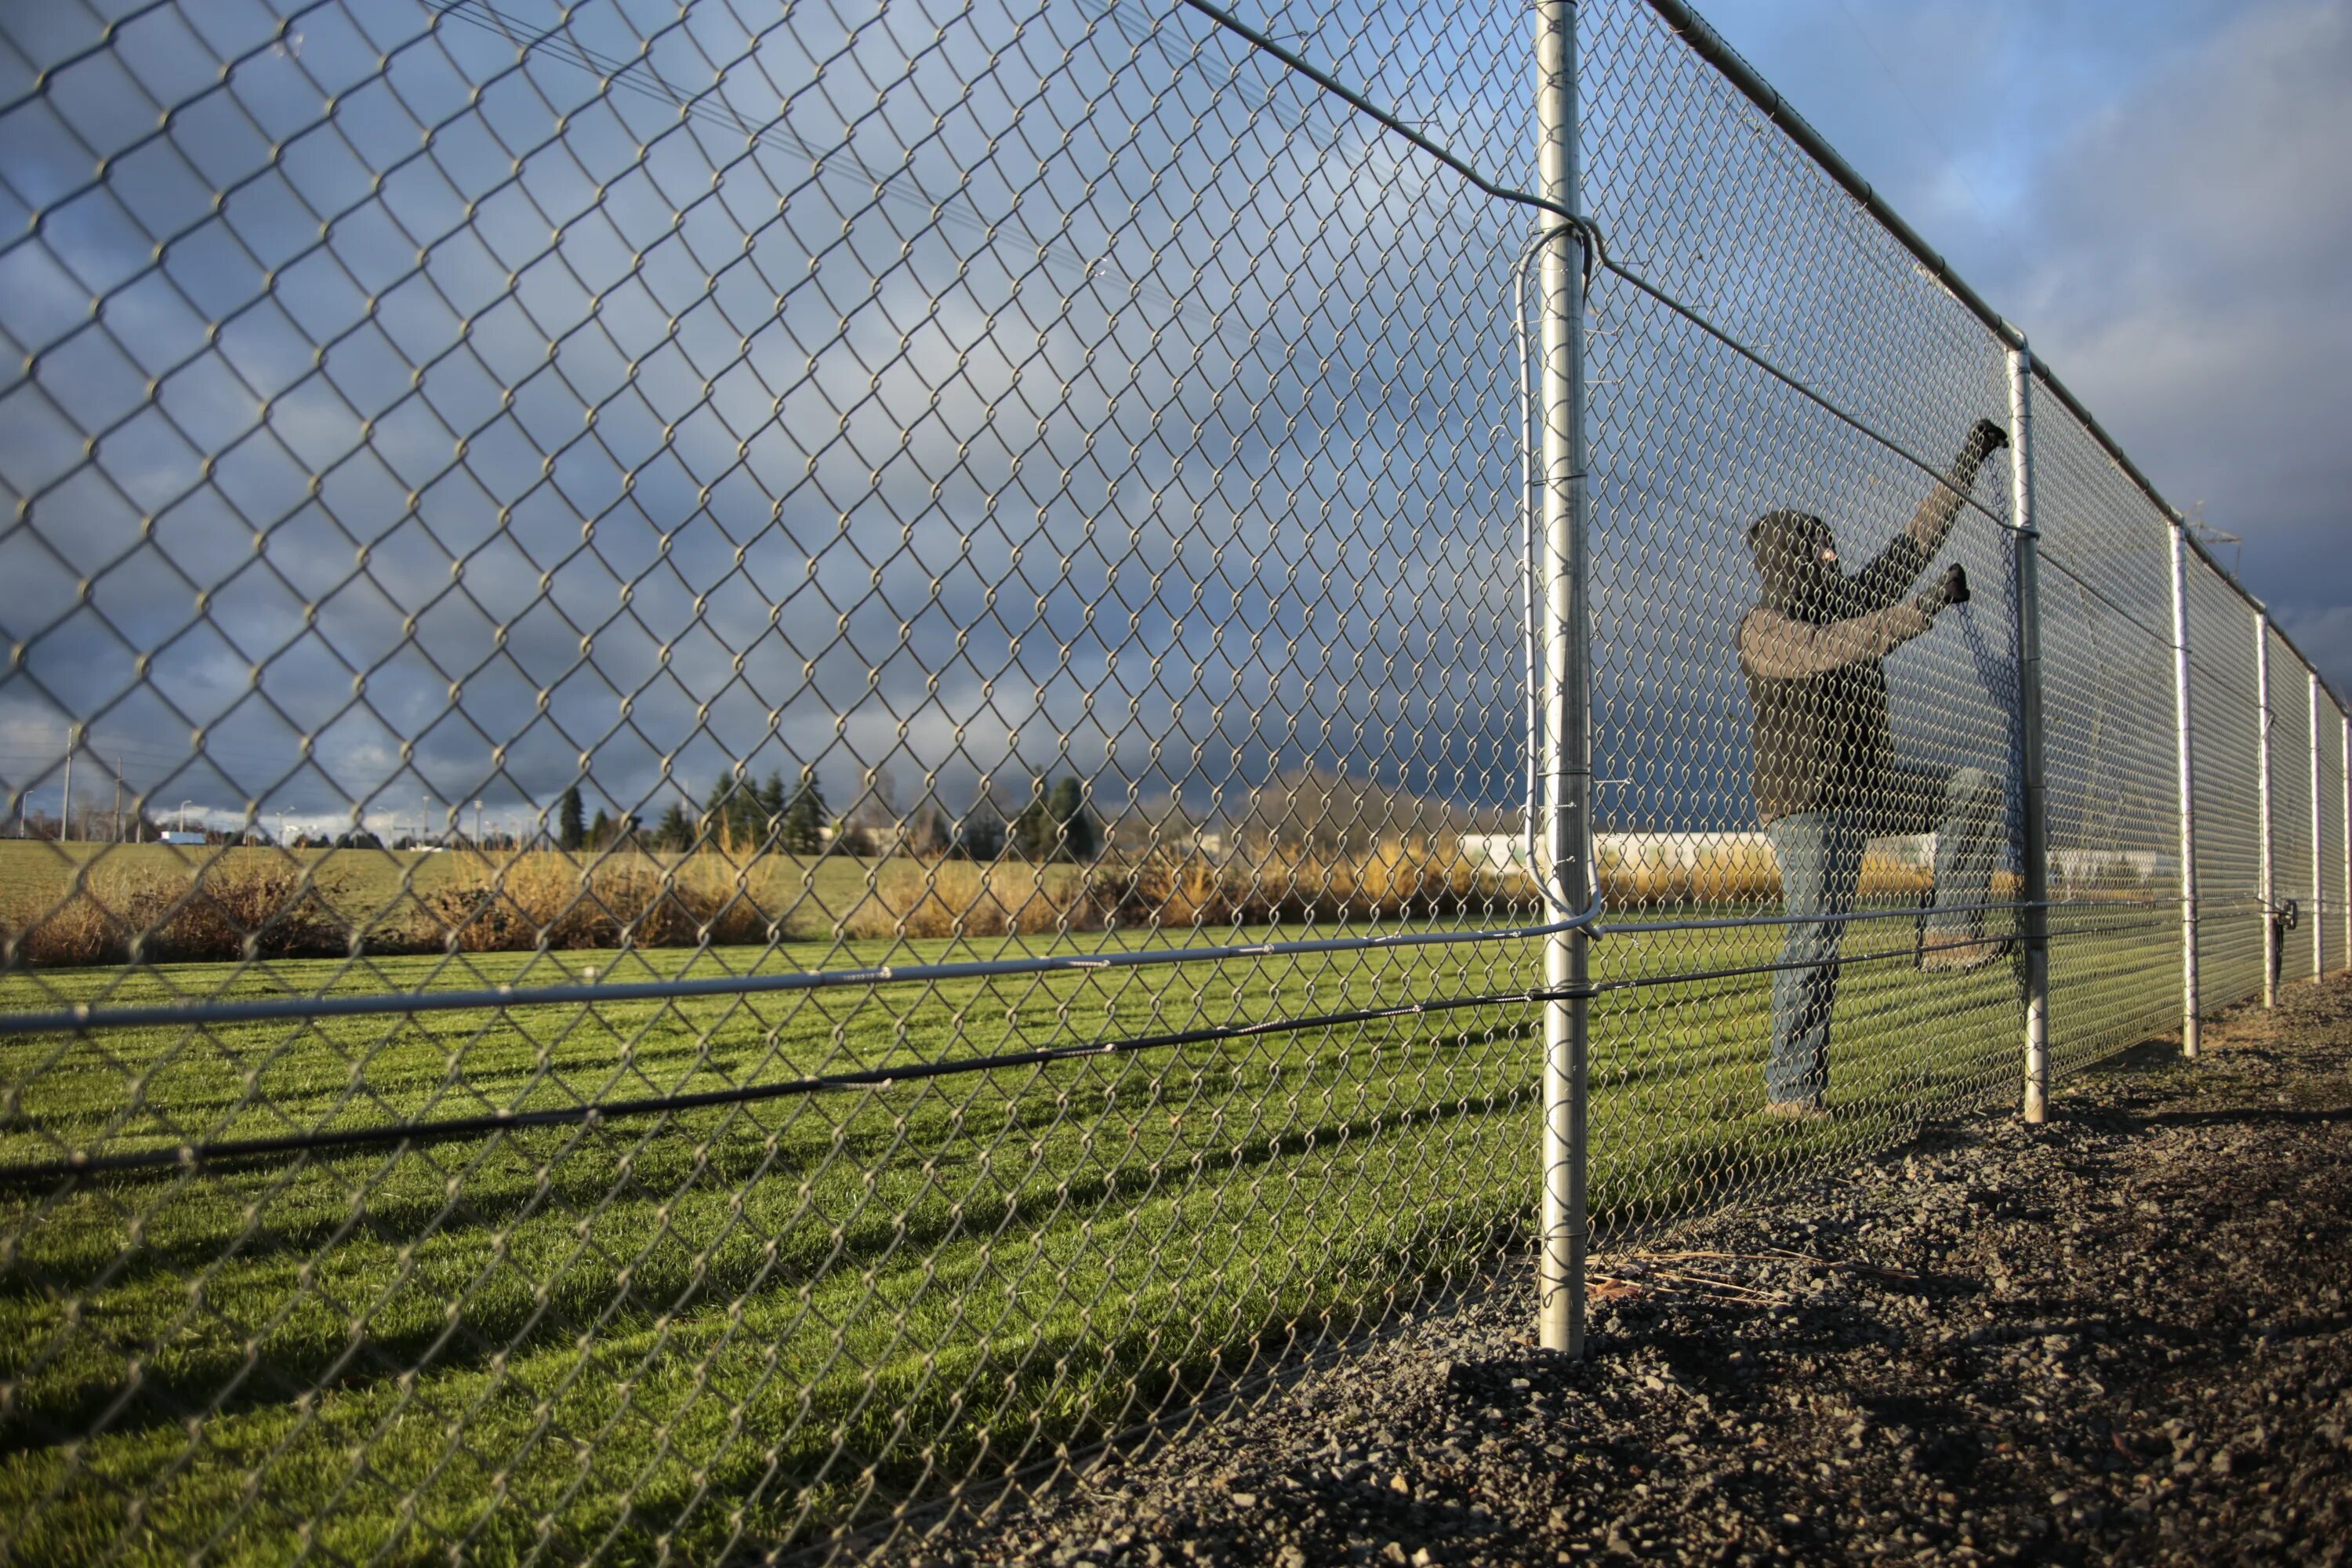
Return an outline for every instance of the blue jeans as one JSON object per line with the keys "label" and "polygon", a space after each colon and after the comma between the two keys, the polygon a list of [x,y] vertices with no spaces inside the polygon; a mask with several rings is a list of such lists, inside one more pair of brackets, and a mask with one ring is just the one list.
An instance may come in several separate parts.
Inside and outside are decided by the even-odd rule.
{"label": "blue jeans", "polygon": [[1800,813],[1779,818],[1765,828],[1779,862],[1788,933],[1772,988],[1773,1026],[1766,1081],[1770,1100],[1819,1104],[1826,1095],[1832,1017],[1846,920],[1853,908],[1866,842],[1871,837],[1935,831],[1934,903],[1927,921],[1929,942],[1967,942],[1983,934],[1982,905],[1988,902],[2003,828],[2004,795],[1999,780],[1981,769],[1896,768],[1881,798],[1867,806]]}

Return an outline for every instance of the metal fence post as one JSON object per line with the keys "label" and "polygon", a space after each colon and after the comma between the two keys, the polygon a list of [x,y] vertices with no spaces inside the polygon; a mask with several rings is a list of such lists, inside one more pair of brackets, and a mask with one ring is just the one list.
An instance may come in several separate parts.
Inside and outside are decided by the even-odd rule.
{"label": "metal fence post", "polygon": [[2263,940],[2263,1004],[2266,1008],[2274,1006],[2281,963],[2280,933],[2275,917],[2272,749],[2272,702],[2268,638],[2269,618],[2265,610],[2257,609],[2255,616],[2258,729],[2258,817],[2260,838],[2259,889]]}
{"label": "metal fence post", "polygon": [[2319,684],[2315,671],[2306,668],[2307,684],[2312,843],[2310,910],[2315,982],[2326,975],[2324,873],[2322,867],[2324,849],[2321,758],[2319,731]]}
{"label": "metal fence post", "polygon": [[2179,882],[2181,914],[2182,965],[2182,1054],[2192,1058],[2200,1054],[2201,1006],[2199,947],[2198,881],[2196,873],[2190,689],[2190,663],[2187,585],[2188,553],[2185,520],[2176,513],[2170,520],[2172,630],[2173,636],[2177,769]]}
{"label": "metal fence post", "polygon": [[2038,581],[2038,535],[2032,506],[2032,364],[2029,352],[2022,345],[2010,352],[2011,389],[2011,524],[2016,574],[2022,802],[2021,896],[2024,905],[2024,1079],[2021,1113],[2028,1123],[2041,1123],[2046,1119],[2048,1083],[2048,921],[2046,788]]}
{"label": "metal fence post", "polygon": [[[1588,864],[1590,765],[1587,653],[1583,411],[1582,275],[1578,239],[1561,231],[1545,247],[1541,260],[1541,382],[1546,658],[1552,885],[1581,898],[1592,886]],[[1538,1289],[1540,1341],[1546,1348],[1580,1356],[1585,1331],[1587,1002],[1580,994],[1587,978],[1587,937],[1580,930],[1549,936],[1545,952],[1546,1003],[1541,1238]],[[1545,0],[1537,12],[1537,107],[1542,195],[1566,210],[1580,209],[1575,0]]]}

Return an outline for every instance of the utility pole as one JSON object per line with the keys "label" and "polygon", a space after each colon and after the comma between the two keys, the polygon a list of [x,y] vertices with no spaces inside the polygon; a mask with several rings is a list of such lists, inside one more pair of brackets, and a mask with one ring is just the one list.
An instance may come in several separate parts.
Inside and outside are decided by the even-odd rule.
{"label": "utility pole", "polygon": [[80,738],[79,726],[69,727],[68,750],[66,753],[63,784],[62,814],[58,835],[58,843],[65,842],[72,837],[72,779],[74,754],[79,746]]}

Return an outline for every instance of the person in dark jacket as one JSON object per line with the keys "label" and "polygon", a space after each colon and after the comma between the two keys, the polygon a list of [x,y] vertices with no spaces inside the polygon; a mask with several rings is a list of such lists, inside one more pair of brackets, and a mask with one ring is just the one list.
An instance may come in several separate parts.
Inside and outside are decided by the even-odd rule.
{"label": "person in dark jacket", "polygon": [[1903,532],[1855,576],[1843,574],[1833,533],[1821,518],[1786,510],[1766,513],[1747,536],[1762,582],[1762,599],[1739,623],[1738,655],[1752,701],[1754,799],[1779,862],[1789,932],[1773,984],[1773,1035],[1766,1075],[1769,1113],[1795,1120],[1824,1116],[1831,1021],[1846,916],[1853,910],[1866,839],[1877,836],[1936,832],[1934,906],[1926,921],[1922,967],[1950,971],[1982,967],[2009,951],[1982,933],[2005,804],[2000,782],[1980,768],[1930,768],[1896,762],[1891,734],[1884,657],[1929,629],[1944,608],[1969,598],[1966,574],[1957,562],[1916,596],[1905,597],[1942,548],[1987,457],[2008,442],[2000,426],[1980,420],[1969,433],[1949,474],[1922,503]]}

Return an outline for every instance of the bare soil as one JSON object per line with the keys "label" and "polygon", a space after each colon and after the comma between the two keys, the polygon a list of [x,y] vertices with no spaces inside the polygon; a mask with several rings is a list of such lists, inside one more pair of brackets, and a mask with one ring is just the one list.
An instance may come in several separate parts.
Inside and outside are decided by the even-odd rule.
{"label": "bare soil", "polygon": [[1602,1259],[1590,1357],[1580,1364],[1536,1349],[1526,1291],[1504,1289],[1300,1376],[1267,1400],[1089,1475],[1030,1510],[901,1548],[915,1563],[1139,1565],[1579,1563],[1627,1558],[1682,1563],[2343,1563],[2352,1539],[2352,981],[2290,987],[2276,1012],[2247,1011],[2208,1031],[2200,1061],[2157,1045],[2066,1082],[2042,1128],[1999,1117],[1931,1127],[1910,1147],[1691,1227],[1648,1252]]}

